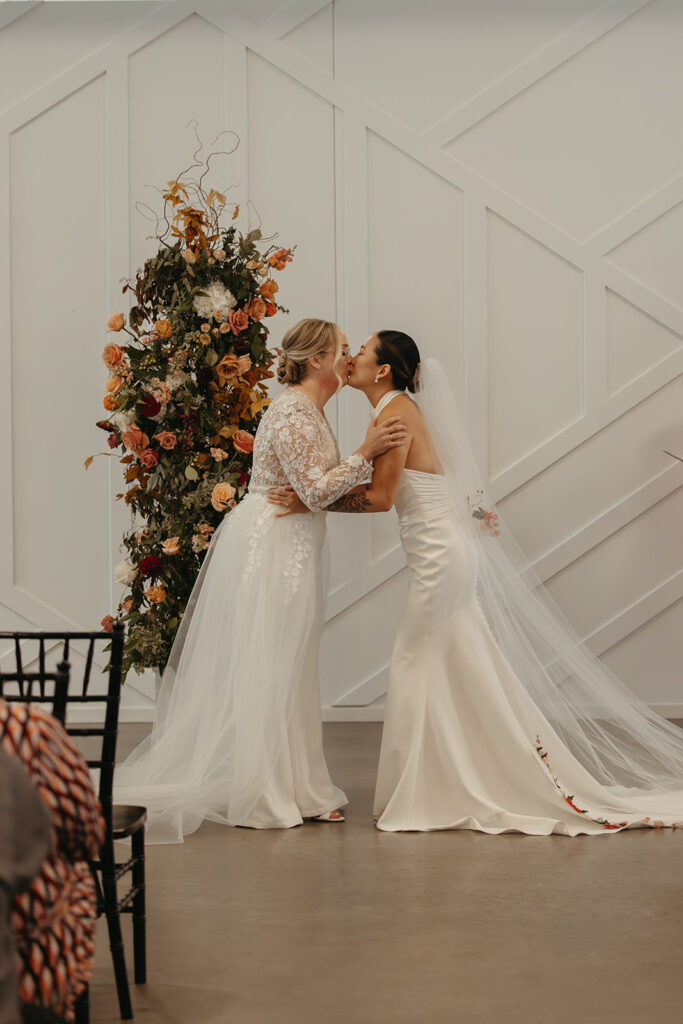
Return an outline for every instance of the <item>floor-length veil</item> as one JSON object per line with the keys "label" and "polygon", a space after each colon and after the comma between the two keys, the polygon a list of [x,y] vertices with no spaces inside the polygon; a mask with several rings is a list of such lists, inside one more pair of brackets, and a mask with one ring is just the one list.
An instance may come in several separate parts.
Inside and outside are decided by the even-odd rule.
{"label": "floor-length veil", "polygon": [[[669,809],[683,815],[683,731],[657,714],[637,697],[584,645],[545,587],[486,493],[486,484],[478,467],[466,429],[444,371],[437,361],[429,358],[421,363],[416,398],[452,492],[461,522],[476,541],[479,563],[477,590],[479,602],[499,648],[532,699],[574,757],[600,783],[618,797],[633,798],[634,806],[662,818]],[[470,502],[476,503],[479,497],[484,508],[497,516],[498,537],[481,527],[482,521],[473,517]]]}

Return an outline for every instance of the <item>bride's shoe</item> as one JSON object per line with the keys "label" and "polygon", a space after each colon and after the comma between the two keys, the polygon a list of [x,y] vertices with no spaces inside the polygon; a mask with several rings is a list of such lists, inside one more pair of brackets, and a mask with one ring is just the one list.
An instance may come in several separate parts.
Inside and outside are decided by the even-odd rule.
{"label": "bride's shoe", "polygon": [[330,822],[334,823],[345,821],[345,818],[339,810],[335,809],[313,817],[311,820],[315,821]]}

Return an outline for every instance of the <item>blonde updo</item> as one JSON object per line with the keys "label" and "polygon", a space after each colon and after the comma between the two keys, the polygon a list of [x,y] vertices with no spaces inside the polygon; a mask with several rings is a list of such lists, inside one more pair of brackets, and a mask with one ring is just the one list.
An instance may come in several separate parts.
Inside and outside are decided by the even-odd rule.
{"label": "blonde updo", "polygon": [[335,363],[341,352],[341,339],[339,330],[336,324],[332,322],[313,318],[308,318],[299,321],[286,332],[282,340],[277,370],[277,378],[281,384],[290,386],[302,382],[308,370],[307,362],[312,356],[324,354],[331,346],[335,351]]}

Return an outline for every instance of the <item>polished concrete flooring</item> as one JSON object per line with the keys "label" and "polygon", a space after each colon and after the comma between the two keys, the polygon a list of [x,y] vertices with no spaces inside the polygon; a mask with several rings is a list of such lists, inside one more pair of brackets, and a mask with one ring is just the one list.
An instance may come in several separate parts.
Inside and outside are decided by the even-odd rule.
{"label": "polished concrete flooring", "polygon": [[[148,985],[132,989],[136,1020],[153,1024],[384,1024],[518,1024],[669,1023],[683,1020],[683,831],[649,830],[592,837],[489,836],[473,833],[388,834],[375,830],[370,816],[381,726],[337,722],[325,726],[326,749],[332,774],[352,800],[343,825],[309,824],[290,830],[260,831],[205,825],[182,846],[148,847]],[[105,928],[100,927],[91,999],[92,1024],[111,1024],[119,1020]],[[122,726],[121,756],[140,738],[140,727]]]}

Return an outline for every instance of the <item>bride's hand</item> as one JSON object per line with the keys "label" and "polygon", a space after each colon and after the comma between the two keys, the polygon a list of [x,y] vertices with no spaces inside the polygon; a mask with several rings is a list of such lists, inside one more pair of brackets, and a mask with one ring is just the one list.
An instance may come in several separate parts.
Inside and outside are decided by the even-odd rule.
{"label": "bride's hand", "polygon": [[357,451],[369,461],[395,447],[399,447],[405,442],[407,435],[407,429],[399,416],[389,418],[379,426],[374,418],[371,422],[367,431],[365,440]]}
{"label": "bride's hand", "polygon": [[301,500],[292,487],[288,485],[289,486],[272,488],[267,493],[267,499],[269,503],[281,506],[286,510],[276,513],[276,518],[296,514],[308,513],[310,510]]}

